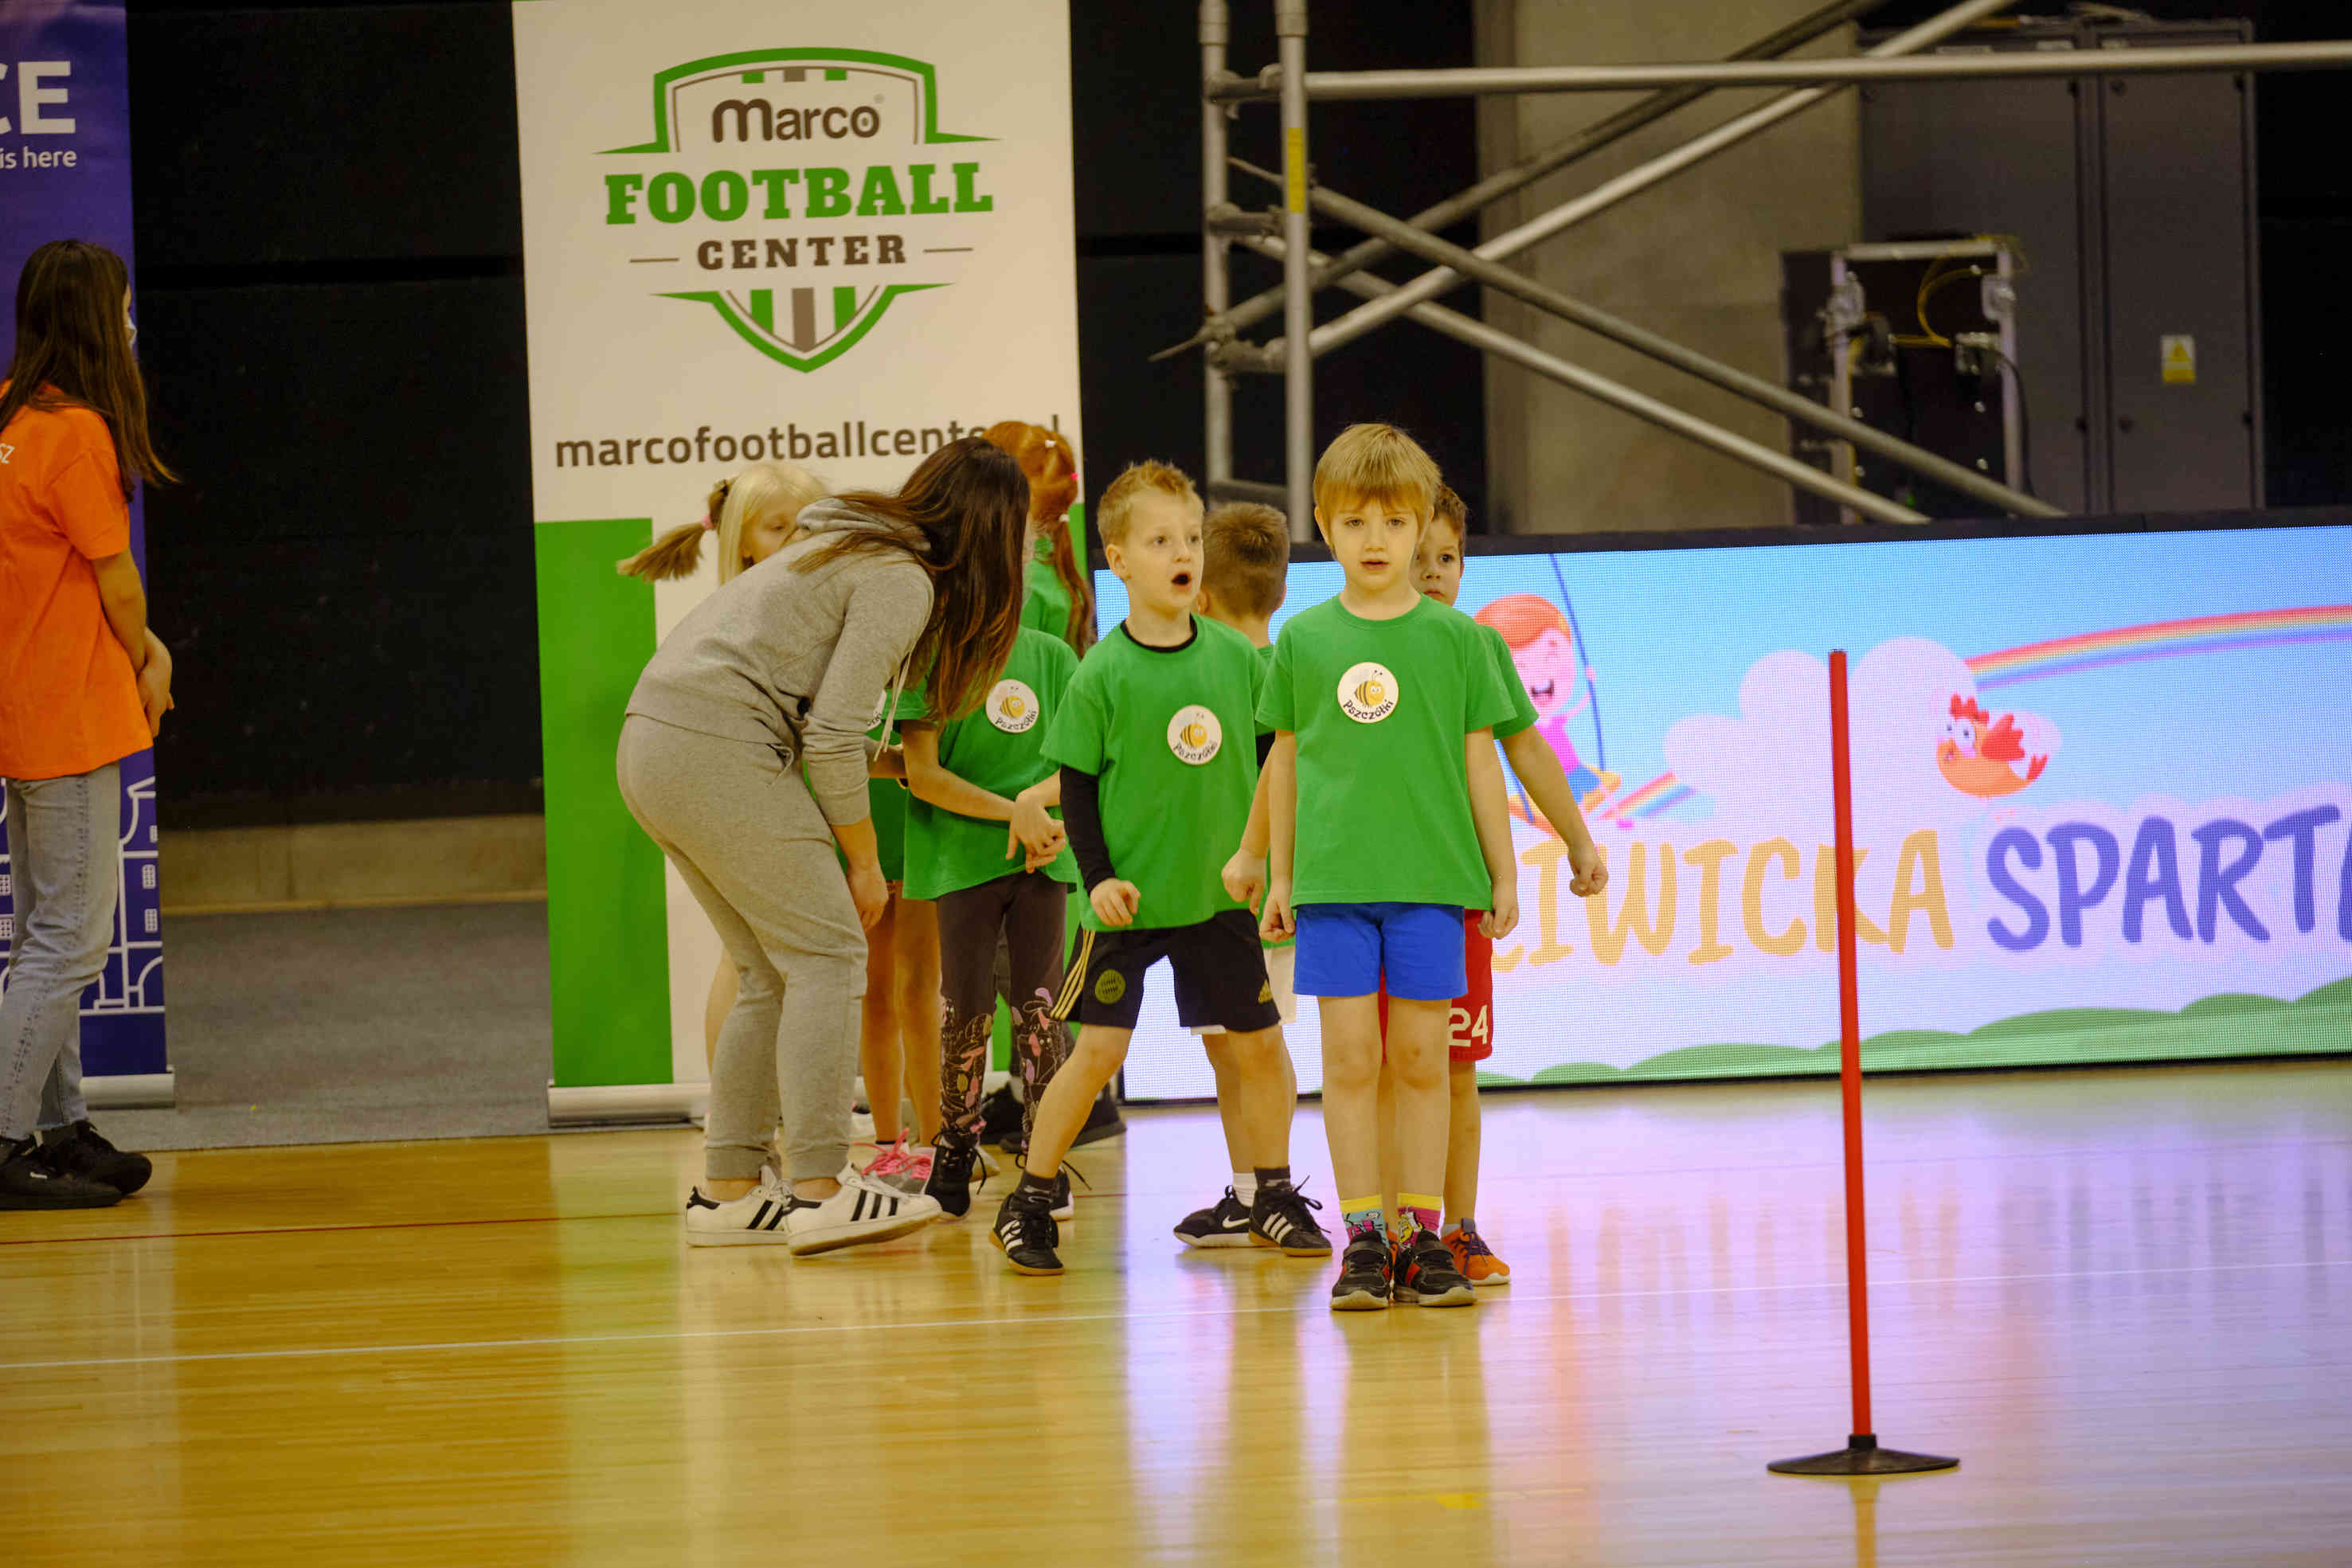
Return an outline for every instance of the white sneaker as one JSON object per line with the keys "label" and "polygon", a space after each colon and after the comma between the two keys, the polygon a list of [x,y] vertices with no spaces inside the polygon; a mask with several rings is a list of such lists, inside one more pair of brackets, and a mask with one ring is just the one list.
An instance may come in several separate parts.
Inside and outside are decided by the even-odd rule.
{"label": "white sneaker", "polygon": [[715,1246],[786,1244],[792,1239],[783,1224],[792,1203],[791,1192],[772,1168],[762,1167],[758,1186],[743,1197],[721,1202],[706,1196],[698,1184],[690,1194],[684,1209],[686,1239],[688,1246]]}
{"label": "white sneaker", "polygon": [[840,1192],[821,1202],[792,1198],[783,1226],[793,1254],[804,1256],[852,1246],[887,1240],[909,1233],[938,1218],[942,1211],[936,1199],[918,1194],[907,1194],[845,1164],[839,1176]]}

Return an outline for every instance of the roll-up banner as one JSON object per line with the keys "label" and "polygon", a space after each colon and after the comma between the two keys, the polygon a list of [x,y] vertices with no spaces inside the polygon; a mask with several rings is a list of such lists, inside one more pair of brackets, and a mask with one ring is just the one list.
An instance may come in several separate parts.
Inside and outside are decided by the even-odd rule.
{"label": "roll-up banner", "polygon": [[[72,237],[103,245],[133,264],[129,100],[124,7],[77,0],[31,0],[0,6],[0,274],[10,297],[27,255],[49,241]],[[102,977],[81,998],[81,1050],[88,1097],[102,1106],[171,1103],[165,1040],[154,769],[152,750],[122,760],[120,888],[115,931]],[[0,977],[16,936],[11,864],[0,826]],[[131,551],[145,572],[144,533],[140,499],[131,507]],[[0,367],[14,347],[14,313],[0,306]]]}
{"label": "roll-up banner", "polygon": [[932,0],[860,7],[762,0],[526,0],[514,5],[538,572],[554,1051],[551,1113],[559,1117],[683,1107],[705,1078],[702,1011],[721,948],[698,907],[623,807],[614,776],[625,701],[658,641],[717,581],[709,551],[697,578],[651,588],[614,570],[658,531],[701,517],[710,486],[751,461],[783,459],[835,486],[895,488],[927,452],[1005,419],[1052,425],[1080,444],[1066,6],[1063,0],[1012,0],[984,7]]}
{"label": "roll-up banner", "polygon": [[[2016,1067],[2336,1052],[2352,1050],[2352,527],[2275,526],[1621,551],[1472,554],[1456,607],[1499,632],[1610,867],[1603,896],[1575,897],[1560,838],[1515,782],[1510,798],[1522,920],[1495,951],[1492,1009],[1455,1018],[1486,1082],[1568,1084],[1836,1072],[1838,1023],[1825,653],[1850,650],[1864,1062],[1874,1070]],[[1132,1098],[1207,1097],[1214,1082],[1160,986],[1151,988],[1126,1070]],[[1299,562],[1277,623],[1339,591],[1336,565]],[[1303,1088],[1320,1083],[1319,1032],[1311,1003],[1289,1034]],[[1116,578],[1096,580],[1104,625],[1126,612]]]}

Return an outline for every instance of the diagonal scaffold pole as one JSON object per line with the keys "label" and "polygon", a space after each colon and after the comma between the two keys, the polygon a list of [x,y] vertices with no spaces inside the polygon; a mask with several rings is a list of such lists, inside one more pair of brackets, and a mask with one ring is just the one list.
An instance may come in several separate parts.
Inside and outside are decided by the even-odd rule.
{"label": "diagonal scaffold pole", "polygon": [[[1436,233],[1611,145],[1707,95],[1707,88],[1678,88],[1663,90],[1580,130],[1565,140],[1486,178],[1406,220],[1416,229]],[[1885,5],[1889,0],[1837,0],[1727,57],[1733,62],[1775,59]],[[1276,314],[1282,308],[1284,288],[1276,285],[1228,309],[1223,290],[1212,292],[1202,332],[1154,358],[1164,358],[1214,336],[1231,336]],[[1373,238],[1339,254],[1316,270],[1311,284],[1318,291],[1392,254],[1397,247]],[[1204,82],[1214,85],[1224,67],[1223,0],[1202,0],[1203,18],[1213,4],[1221,28],[1213,68],[1204,57]],[[1213,134],[1216,159],[1223,160],[1225,139],[1221,117]],[[1225,199],[1221,177],[1212,193],[1203,185],[1206,207]],[[1207,113],[1219,118],[1225,111],[1211,93]],[[1204,136],[1204,160],[1211,152]]]}
{"label": "diagonal scaffold pole", "polygon": [[[1444,335],[1507,361],[1809,492],[1881,522],[1921,525],[1930,518],[1876,494],[1837,480],[1786,455],[1528,344],[1486,324],[1443,307],[1424,304],[1409,309],[1410,318]],[[1283,373],[1287,361],[1282,352],[1246,344],[1225,344],[1209,350],[1226,370]],[[1401,287],[1361,271],[1342,279],[1339,287],[1365,298],[1379,298]],[[1244,235],[1234,242],[1277,262],[1286,258],[1282,241]],[[1311,262],[1324,259],[1309,252]]]}
{"label": "diagonal scaffold pole", "polygon": [[[1309,201],[1317,209],[1365,232],[1383,237],[1402,250],[1454,270],[1475,281],[1793,419],[1805,422],[1943,485],[2014,516],[2063,517],[2062,509],[2000,483],[1984,475],[1828,408],[1789,389],[1696,351],[1438,237],[1420,233],[1403,221],[1319,185],[1310,187]],[[1278,183],[1280,177],[1236,157],[1231,166],[1261,180]]]}
{"label": "diagonal scaffold pole", "polygon": [[[1483,259],[1497,262],[1591,218],[1702,162],[1830,99],[1839,89],[1815,87],[1789,92],[1479,246],[1474,253]],[[1352,341],[1406,311],[1467,281],[1452,268],[1437,268],[1313,331],[1313,350],[1319,355]],[[1862,58],[1885,58],[1916,53],[2014,4],[2017,0],[1967,0],[1872,48]]]}

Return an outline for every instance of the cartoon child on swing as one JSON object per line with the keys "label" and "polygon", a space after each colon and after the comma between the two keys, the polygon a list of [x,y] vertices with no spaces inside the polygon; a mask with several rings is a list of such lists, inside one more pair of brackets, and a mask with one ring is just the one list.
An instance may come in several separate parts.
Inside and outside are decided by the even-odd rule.
{"label": "cartoon child on swing", "polygon": [[1583,763],[1570,733],[1570,721],[1589,706],[1595,671],[1580,663],[1574,632],[1560,608],[1533,593],[1505,595],[1479,609],[1474,619],[1501,634],[1538,717],[1538,728],[1556,752],[1582,810],[1589,814],[1610,815],[1603,805],[1622,783],[1614,771],[1596,770]]}

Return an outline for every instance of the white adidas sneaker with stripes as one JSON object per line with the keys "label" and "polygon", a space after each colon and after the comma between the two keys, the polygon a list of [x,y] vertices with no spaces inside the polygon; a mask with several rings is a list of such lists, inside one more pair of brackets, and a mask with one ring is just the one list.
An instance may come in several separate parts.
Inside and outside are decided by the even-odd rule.
{"label": "white adidas sneaker with stripes", "polygon": [[919,1193],[910,1194],[845,1164],[839,1176],[840,1191],[818,1204],[794,1198],[783,1222],[792,1253],[803,1256],[893,1239],[914,1231],[940,1218],[943,1211],[936,1199]]}
{"label": "white adidas sneaker with stripes", "polygon": [[783,1223],[793,1200],[789,1186],[780,1181],[772,1168],[763,1168],[758,1184],[751,1193],[733,1200],[716,1200],[706,1195],[698,1184],[688,1196],[684,1211],[686,1239],[690,1246],[785,1244],[791,1239]]}
{"label": "white adidas sneaker with stripes", "polygon": [[691,1247],[782,1244],[800,1256],[890,1239],[912,1232],[940,1217],[941,1211],[935,1198],[902,1192],[852,1167],[840,1173],[841,1191],[819,1203],[797,1198],[772,1168],[763,1168],[759,1186],[743,1197],[721,1202],[706,1196],[698,1186],[689,1195],[685,1210],[686,1239]]}

